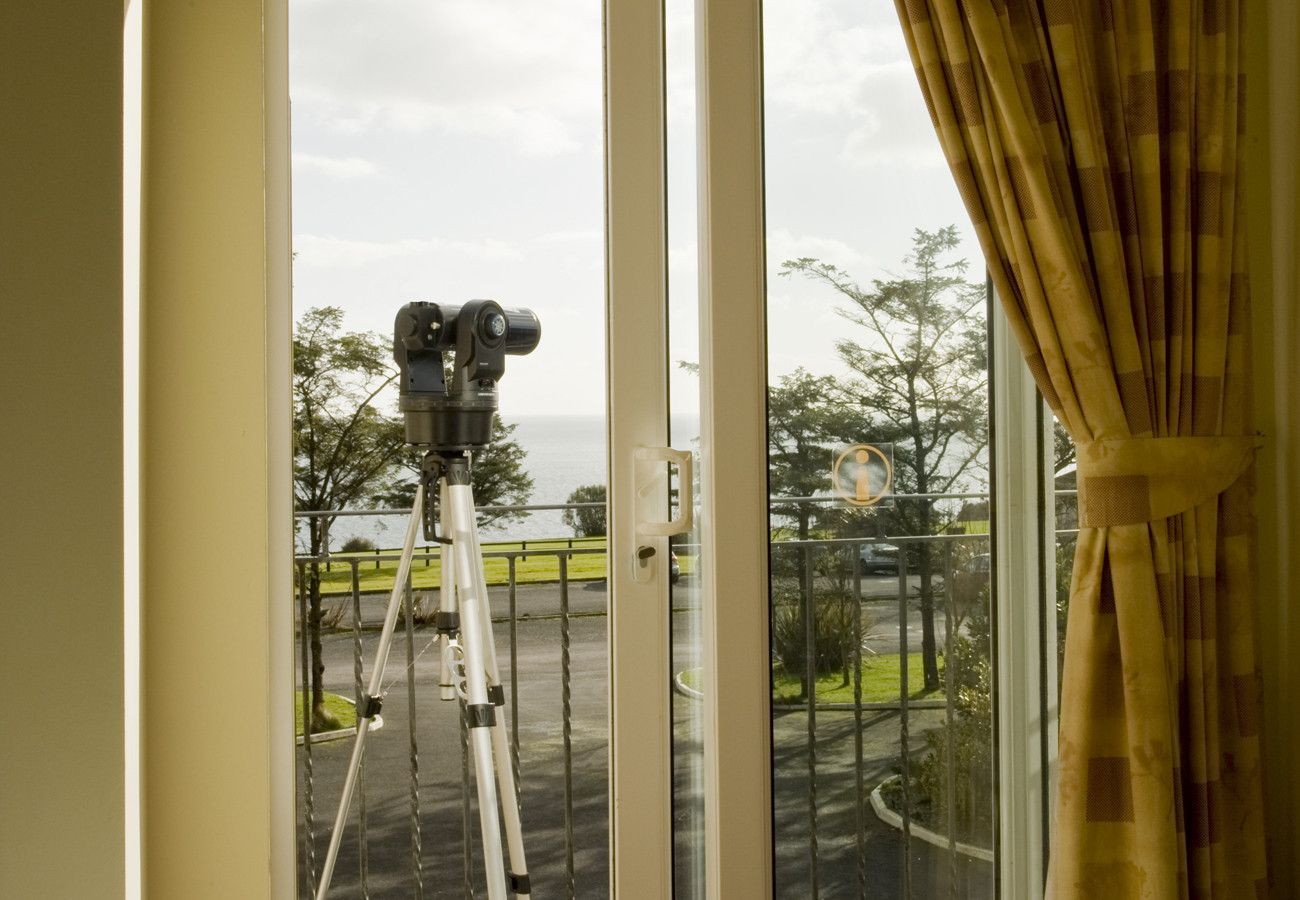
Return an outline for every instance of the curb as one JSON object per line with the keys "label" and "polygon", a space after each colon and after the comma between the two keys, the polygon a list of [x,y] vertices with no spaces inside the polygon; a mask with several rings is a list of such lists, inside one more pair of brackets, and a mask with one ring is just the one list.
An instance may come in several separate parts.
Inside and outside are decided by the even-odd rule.
{"label": "curb", "polygon": [[[875,814],[884,824],[899,830],[903,830],[903,821],[901,815],[888,807],[881,794],[881,789],[884,785],[897,780],[900,776],[891,776],[879,785],[870,794],[870,804]],[[932,845],[946,850],[950,848],[950,843],[947,837],[911,821],[908,828],[910,835]],[[992,852],[988,849],[958,841],[951,845],[959,854],[991,863],[995,860]]]}
{"label": "curb", "polygon": [[[858,708],[851,703],[819,703],[814,707],[819,711],[852,711],[859,708],[865,712],[898,710],[901,703],[886,701],[863,701]],[[673,678],[673,687],[676,692],[690,699],[701,700],[705,697],[701,691],[686,684],[682,677],[689,671],[698,671],[699,668],[679,671]],[[807,710],[807,704],[802,702],[774,702],[770,703],[773,713],[792,713]],[[945,709],[945,700],[913,700],[908,703],[909,710],[934,709]]]}
{"label": "curb", "polygon": [[673,678],[673,687],[676,692],[690,699],[699,700],[703,700],[704,693],[686,684],[683,678],[684,674],[688,671],[698,671],[698,669],[692,670],[683,670],[675,674]]}
{"label": "curb", "polygon": [[[527,581],[528,582],[516,581],[516,587],[533,586],[550,586],[562,584],[558,578],[553,580]],[[391,587],[380,589],[363,589],[358,592],[360,596],[365,597],[373,596],[386,597],[391,594]],[[321,596],[323,600],[331,598],[339,598],[350,599],[352,595],[350,587],[344,590],[338,591],[322,592]],[[606,581],[606,577],[571,577],[567,580],[571,584],[577,583],[582,584],[598,581]],[[495,588],[508,589],[508,582],[496,583],[489,582],[487,588]],[[426,587],[416,587],[415,591],[435,592],[439,589],[437,585]]]}
{"label": "curb", "polygon": [[[325,732],[316,733],[311,736],[311,744],[315,744],[337,740],[357,734],[357,726]],[[384,722],[382,715],[377,715],[372,719],[368,731],[373,732],[382,729]],[[296,746],[303,746],[305,741],[305,735],[296,735]],[[341,697],[344,701],[355,707],[355,700],[345,697]]]}

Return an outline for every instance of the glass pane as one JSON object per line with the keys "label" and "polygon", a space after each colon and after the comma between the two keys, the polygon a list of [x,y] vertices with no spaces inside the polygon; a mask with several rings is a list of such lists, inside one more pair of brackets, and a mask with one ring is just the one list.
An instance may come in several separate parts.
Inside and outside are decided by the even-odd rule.
{"label": "glass pane", "polygon": [[1053,462],[1055,509],[1055,581],[1056,633],[1050,637],[1055,646],[1058,673],[1063,671],[1066,625],[1068,617],[1070,587],[1078,530],[1078,500],[1075,444],[1061,423],[1053,417]]}
{"label": "glass pane", "polygon": [[[608,895],[608,670],[605,562],[605,338],[602,23],[600,6],[555,0],[524,4],[390,2],[368,5],[306,1],[292,3],[291,84],[293,102],[297,446],[300,679],[325,696],[306,707],[316,736],[298,747],[300,892],[308,896],[324,855],[352,741],[353,702],[369,676],[406,517],[372,510],[408,507],[421,454],[402,440],[391,355],[394,315],[412,299],[455,305],[483,297],[536,311],[543,325],[540,347],[528,356],[509,356],[499,387],[499,425],[473,467],[494,637],[504,686],[504,708],[521,789],[523,837],[535,896],[566,896],[580,872],[583,898]],[[436,613],[443,553],[421,538],[413,568],[412,615],[402,615],[384,683],[383,727],[369,737],[364,772],[335,874],[333,896],[485,896],[473,762],[464,756],[463,704],[440,700]]]}
{"label": "glass pane", "polygon": [[[695,457],[694,472],[700,473],[700,387],[696,366],[699,356],[698,254],[697,249],[694,4],[689,0],[667,0],[665,7],[665,53],[667,104],[668,245],[669,249],[668,287],[670,444],[676,449],[691,451]],[[698,532],[694,531],[671,539],[678,573],[671,584],[673,703],[673,772],[674,898],[704,898],[704,839],[702,699],[698,689],[702,642],[699,572],[701,546]],[[674,512],[680,487],[673,487]],[[698,501],[700,491],[697,483],[694,495]]]}
{"label": "glass pane", "polygon": [[995,812],[991,648],[987,292],[983,261],[925,109],[893,5],[818,0],[766,0],[764,14],[767,245],[775,886],[777,897],[864,896],[884,898],[993,897],[995,890],[992,854]]}

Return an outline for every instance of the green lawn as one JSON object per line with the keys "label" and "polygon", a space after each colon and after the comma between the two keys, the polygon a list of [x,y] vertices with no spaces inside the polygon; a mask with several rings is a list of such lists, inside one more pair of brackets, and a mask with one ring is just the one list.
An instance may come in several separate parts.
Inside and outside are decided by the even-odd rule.
{"label": "green lawn", "polygon": [[[358,576],[360,590],[364,592],[391,592],[397,568],[396,560],[374,563],[374,550],[358,553],[334,553],[329,571],[321,564],[322,593],[326,595],[347,594],[351,589],[350,558],[359,559]],[[569,539],[557,539],[483,544],[488,585],[504,585],[508,583],[509,561],[505,558],[486,556],[495,551],[550,551],[569,548]],[[600,552],[585,552],[569,556],[567,566],[569,580],[575,581],[604,579],[607,574],[607,555],[604,551],[606,541],[602,538],[572,538],[573,549],[598,548]],[[560,558],[549,552],[545,555],[531,555],[516,558],[516,584],[559,582]],[[435,589],[440,585],[441,563],[439,559],[422,560],[417,556],[412,565],[412,583],[416,590]],[[695,557],[678,554],[682,574],[693,574]],[[380,550],[381,555],[397,557],[399,549]],[[426,551],[424,545],[417,545],[417,555]]]}
{"label": "green lawn", "polygon": [[[326,691],[325,696],[325,708],[339,720],[342,727],[347,728],[356,727],[356,711],[354,705],[346,699],[338,695]],[[303,691],[295,691],[295,734],[300,737],[303,733]]]}
{"label": "green lawn", "polygon": [[[897,700],[900,695],[899,654],[880,654],[863,657],[862,666],[862,701],[867,702],[884,702]],[[854,699],[852,681],[846,686],[842,686],[842,674],[820,676],[817,681],[816,694],[820,703],[852,703]],[[778,664],[773,669],[773,702],[778,703],[800,703],[800,679],[785,672]],[[923,688],[924,681],[922,653],[911,653],[908,660],[909,699],[927,698],[942,699],[942,691],[926,692]],[[689,686],[699,690],[699,670],[689,670],[683,674],[683,681]]]}
{"label": "green lawn", "polygon": [[[900,674],[899,654],[864,655],[861,668],[862,700],[869,702],[894,701],[900,698]],[[816,694],[819,701],[825,703],[852,703],[854,699],[852,677],[848,686],[844,686],[842,673],[822,675],[817,679]],[[778,666],[773,669],[773,702],[798,702],[800,698],[800,679],[798,675],[790,675]],[[923,655],[919,652],[909,654],[908,663],[909,698],[942,697],[942,691],[928,692],[924,690]]]}
{"label": "green lawn", "polygon": [[[352,554],[334,553],[330,572],[321,567],[322,594],[348,593],[351,589],[350,565],[345,560],[354,557],[362,561],[358,567],[359,584],[361,591],[391,591],[397,568],[396,560],[380,562],[376,568],[373,551]],[[601,552],[576,554],[568,558],[568,576],[570,580],[591,580],[604,578],[606,574],[606,557],[603,538],[579,539],[572,540],[574,548],[600,548]],[[521,584],[559,581],[560,559],[553,554],[530,556],[515,559],[516,582]],[[440,585],[441,561],[437,559],[424,560],[417,557],[412,564],[412,584],[417,589],[433,589]],[[484,543],[483,548],[485,555],[495,551],[568,549],[568,539],[554,539],[520,542]],[[486,575],[489,585],[504,585],[508,583],[509,560],[485,556]],[[401,549],[381,550],[382,555],[398,556]],[[416,548],[417,554],[425,552],[426,548],[421,544]]]}

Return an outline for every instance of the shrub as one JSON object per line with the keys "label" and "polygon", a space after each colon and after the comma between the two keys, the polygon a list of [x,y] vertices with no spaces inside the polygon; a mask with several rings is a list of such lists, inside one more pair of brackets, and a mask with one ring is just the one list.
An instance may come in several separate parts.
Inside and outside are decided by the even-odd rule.
{"label": "shrub", "polygon": [[[565,524],[573,528],[576,537],[601,537],[606,535],[606,511],[604,507],[594,508],[564,509],[562,518]],[[608,500],[606,486],[602,484],[591,484],[577,487],[571,492],[566,501],[570,504],[594,502],[604,503]]]}
{"label": "shrub", "polygon": [[[994,823],[993,732],[990,653],[991,625],[988,610],[988,586],[983,587],[967,622],[964,634],[953,637],[950,657],[946,658],[941,672],[945,690],[953,699],[954,714],[951,732],[945,725],[925,734],[925,750],[911,768],[911,813],[923,823],[942,833],[947,829],[950,803],[955,813],[958,839],[990,848]],[[897,810],[902,805],[901,785],[891,790],[886,800]],[[948,765],[950,752],[953,760],[953,792],[948,792]]]}
{"label": "shrub", "polygon": [[[928,732],[925,737],[926,750],[912,771],[913,796],[920,808],[913,812],[941,833],[947,830],[949,804],[953,806],[958,839],[984,846],[992,846],[993,810],[992,709],[989,678],[991,671],[988,659],[976,652],[968,639],[954,640],[952,659],[946,660],[943,670],[945,682],[951,681],[956,691],[954,698],[954,720],[951,732],[944,726]],[[950,751],[953,755],[953,793],[948,793],[948,759]]]}
{"label": "shrub", "polygon": [[347,553],[356,553],[360,552],[373,551],[377,549],[376,545],[370,540],[364,537],[358,536],[353,536],[343,543],[340,552]]}
{"label": "shrub", "polygon": [[[851,592],[834,587],[814,588],[814,671],[817,676],[837,672],[842,673],[843,684],[849,684],[855,648],[859,646],[869,623],[865,616],[860,618],[860,629],[855,633],[853,617],[854,598]],[[797,586],[777,586],[774,590],[774,604],[772,624],[772,646],[775,659],[787,675],[801,679],[801,696],[807,696],[807,637],[805,627],[805,606]]]}

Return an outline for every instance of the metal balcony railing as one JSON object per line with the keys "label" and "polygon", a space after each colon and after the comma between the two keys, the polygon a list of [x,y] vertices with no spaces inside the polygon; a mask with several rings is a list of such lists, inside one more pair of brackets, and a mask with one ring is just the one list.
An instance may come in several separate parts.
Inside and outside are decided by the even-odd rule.
{"label": "metal balcony railing", "polygon": [[[437,661],[429,658],[430,676],[420,679],[416,663],[433,654],[435,631],[420,624],[421,613],[409,578],[403,599],[404,656],[390,661],[386,684],[391,687],[405,681],[406,755],[406,828],[409,851],[406,885],[413,897],[452,896],[442,878],[435,888],[426,883],[426,840],[433,818],[441,839],[447,837],[445,795],[434,812],[421,808],[422,791],[437,786],[445,794],[450,780],[458,783],[460,819],[453,830],[460,850],[464,897],[473,897],[472,883],[482,867],[474,855],[470,836],[477,831],[477,815],[471,815],[471,779],[463,703],[442,704],[438,699]],[[508,693],[513,768],[522,806],[528,798],[529,774],[520,770],[520,672],[519,658],[518,561],[529,556],[555,557],[558,564],[558,608],[553,616],[530,616],[523,620],[558,619],[560,734],[563,880],[570,886],[575,882],[575,831],[571,632],[575,615],[570,604],[569,560],[576,556],[604,553],[604,547],[576,547],[571,549],[484,551],[484,558],[506,561],[505,610],[493,613],[494,632],[504,625],[508,649],[501,662]],[[333,742],[313,734],[310,631],[302,625],[308,621],[308,597],[311,568],[323,568],[327,557],[296,557],[300,689],[302,693],[303,731],[300,747],[300,889],[307,896],[314,894],[319,847],[328,841],[328,831],[346,759]],[[335,880],[334,896],[371,896],[371,809],[376,799],[362,769],[353,806],[355,840],[345,841]],[[349,620],[352,694],[360,700],[367,660],[361,570],[377,557],[335,556],[329,558],[335,567],[347,566],[351,589],[345,596],[331,595],[322,602],[346,604],[345,617]],[[448,780],[446,765],[432,778],[426,765],[423,774],[420,719],[426,715],[440,720],[460,741],[455,777]],[[330,789],[321,793],[319,759],[323,747],[330,746]],[[396,796],[388,783],[379,802],[391,811]],[[439,552],[415,554],[414,563],[440,562]],[[544,847],[539,865],[529,858],[534,871],[553,869]],[[375,627],[382,612],[382,598],[376,598],[370,624]],[[398,554],[378,555],[378,562],[396,564]],[[376,740],[369,750],[367,767],[375,768]],[[393,870],[381,879],[389,889],[394,886]],[[352,888],[346,873],[349,861],[356,878]],[[442,712],[446,707],[460,707],[453,716]],[[326,803],[325,815],[317,815],[320,802]],[[390,824],[384,828],[385,839],[392,839]]]}
{"label": "metal balcony railing", "polygon": [[[807,697],[773,706],[774,718],[803,717],[804,749],[796,755],[805,787],[802,855],[789,841],[777,847],[779,896],[816,896],[854,888],[864,897],[874,879],[867,844],[874,822],[863,739],[868,730],[896,727],[897,764],[902,784],[901,823],[902,863],[897,897],[958,896],[958,870],[971,866],[970,848],[960,846],[953,802],[939,845],[931,833],[917,842],[909,777],[920,738],[913,715],[922,715],[921,731],[956,728],[953,692],[914,700],[908,661],[916,640],[909,632],[918,599],[906,551],[923,543],[931,548],[936,616],[944,659],[952,659],[958,560],[989,551],[988,533],[772,542],[773,571],[795,573],[804,612]],[[508,695],[512,752],[536,896],[604,896],[607,887],[606,665],[580,642],[576,705],[586,711],[575,732],[574,624],[593,642],[604,641],[604,622],[594,631],[584,619],[605,614],[605,595],[574,604],[570,562],[606,550],[598,545],[484,551],[485,560],[505,560],[504,581],[490,588],[493,625]],[[459,703],[441,703],[437,696],[437,660],[429,645],[436,632],[420,623],[420,591],[407,582],[401,625],[405,640],[389,664],[390,695],[384,711],[388,729],[405,728],[405,739],[371,740],[336,874],[334,896],[472,897],[481,871],[465,722]],[[304,725],[299,752],[300,892],[310,897],[351,740],[324,740],[312,730],[308,596],[311,572],[345,569],[348,589],[324,598],[336,622],[322,642],[327,690],[360,696],[385,598],[362,591],[364,574],[376,564],[396,566],[397,554],[296,557],[299,669]],[[823,612],[827,568],[837,566],[847,580],[854,633],[861,635],[863,609],[897,614],[898,700],[863,700],[863,640],[853,642],[852,703],[827,704],[816,701],[816,625]],[[522,610],[519,581],[520,562],[533,557],[554,558],[559,579],[543,589],[553,602],[530,597]],[[883,543],[900,548],[892,588],[876,577],[869,597],[859,562],[864,547]],[[829,745],[819,728],[849,719],[853,746]],[[951,754],[945,762],[948,796],[955,796],[956,765]],[[415,555],[415,569],[440,562],[434,549]],[[777,786],[778,816],[796,814]],[[845,835],[845,802],[852,802],[852,835]],[[830,778],[836,789],[825,795],[817,789]],[[828,839],[823,822],[830,817],[837,825]],[[772,498],[782,504],[820,498]],[[829,857],[822,851],[825,840],[835,844]],[[983,896],[963,886],[961,896]]]}

